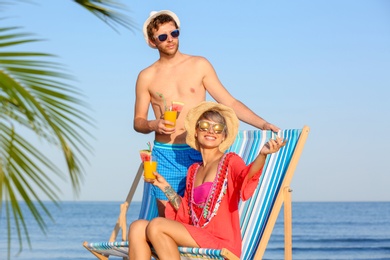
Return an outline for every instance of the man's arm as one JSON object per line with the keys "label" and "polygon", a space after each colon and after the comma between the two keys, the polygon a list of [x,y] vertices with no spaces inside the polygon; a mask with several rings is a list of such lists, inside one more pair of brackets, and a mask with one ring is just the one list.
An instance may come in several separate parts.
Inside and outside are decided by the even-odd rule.
{"label": "man's arm", "polygon": [[228,104],[221,102],[223,104],[230,107],[235,111],[237,115],[240,120],[260,129],[265,130],[271,130],[277,133],[280,129],[276,126],[270,123],[261,117],[256,114],[240,101],[236,99],[234,99],[233,103]]}
{"label": "man's arm", "polygon": [[255,113],[244,104],[240,101],[234,98],[222,84],[219,79],[211,63],[205,59],[201,61],[202,65],[200,66],[203,70],[204,74],[203,82],[204,86],[209,93],[217,102],[230,107],[234,110],[240,120],[253,126],[260,129],[267,130],[271,130],[276,132],[280,130],[277,126],[271,124]]}
{"label": "man's arm", "polygon": [[134,112],[134,117],[133,126],[135,131],[146,134],[155,131],[158,121],[156,120],[147,121],[150,104],[151,99],[147,84],[145,79],[143,79],[143,71],[138,76],[136,84],[136,93]]}

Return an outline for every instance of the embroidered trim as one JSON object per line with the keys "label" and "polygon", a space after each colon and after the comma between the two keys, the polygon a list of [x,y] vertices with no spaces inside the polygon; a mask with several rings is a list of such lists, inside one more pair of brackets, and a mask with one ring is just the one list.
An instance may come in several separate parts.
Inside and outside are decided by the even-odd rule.
{"label": "embroidered trim", "polygon": [[196,174],[201,164],[199,163],[193,166],[190,172],[189,181],[187,187],[187,192],[190,198],[188,201],[189,205],[189,214],[192,220],[192,224],[198,227],[202,227],[206,226],[217,213],[220,205],[225,194],[227,189],[228,183],[228,164],[230,157],[234,155],[234,153],[226,153],[222,158],[219,163],[216,176],[214,180],[207,199],[203,205],[199,205],[194,203],[193,196],[193,190],[195,179]]}

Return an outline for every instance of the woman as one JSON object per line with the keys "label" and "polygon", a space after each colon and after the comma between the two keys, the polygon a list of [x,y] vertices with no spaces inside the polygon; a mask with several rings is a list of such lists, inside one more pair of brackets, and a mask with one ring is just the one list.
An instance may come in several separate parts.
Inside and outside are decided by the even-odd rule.
{"label": "woman", "polygon": [[188,170],[185,193],[183,198],[176,194],[163,177],[156,172],[156,179],[152,184],[163,190],[169,201],[165,210],[165,218],[158,217],[150,221],[144,220],[137,220],[130,225],[129,232],[129,259],[151,259],[150,243],[161,260],[181,259],[177,246],[217,248],[215,249],[227,248],[239,257],[241,253],[241,238],[238,209],[240,199],[245,200],[250,198],[257,186],[267,155],[278,151],[286,143],[282,138],[272,139],[262,148],[259,154],[248,167],[236,153],[224,153],[234,141],[238,131],[239,122],[233,110],[221,104],[206,101],[201,103],[189,111],[185,121],[185,125],[187,132],[186,142],[192,147],[201,152],[203,162],[191,165]]}

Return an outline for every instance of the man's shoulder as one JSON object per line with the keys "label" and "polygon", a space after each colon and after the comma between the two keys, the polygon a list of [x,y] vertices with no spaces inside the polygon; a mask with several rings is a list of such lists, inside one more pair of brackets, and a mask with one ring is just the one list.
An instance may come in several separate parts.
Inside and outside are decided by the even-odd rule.
{"label": "man's shoulder", "polygon": [[139,73],[139,77],[147,77],[151,75],[153,72],[154,74],[156,63],[156,62],[154,63],[140,71]]}
{"label": "man's shoulder", "polygon": [[186,56],[190,59],[195,62],[208,62],[208,61],[205,57],[197,55],[190,55],[186,54]]}
{"label": "man's shoulder", "polygon": [[186,55],[185,60],[187,61],[188,65],[193,66],[197,66],[203,68],[210,63],[206,58],[202,56],[192,55]]}

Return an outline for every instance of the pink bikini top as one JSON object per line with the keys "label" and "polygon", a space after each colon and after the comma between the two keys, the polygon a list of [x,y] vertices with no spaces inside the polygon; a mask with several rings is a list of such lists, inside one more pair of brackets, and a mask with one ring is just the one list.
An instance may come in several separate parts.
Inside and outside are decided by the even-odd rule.
{"label": "pink bikini top", "polygon": [[193,189],[193,199],[196,204],[200,204],[205,203],[208,197],[210,190],[212,186],[213,182],[206,182],[198,186]]}

